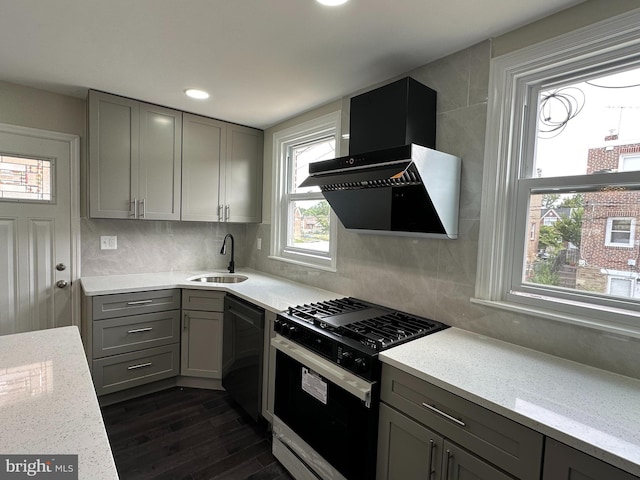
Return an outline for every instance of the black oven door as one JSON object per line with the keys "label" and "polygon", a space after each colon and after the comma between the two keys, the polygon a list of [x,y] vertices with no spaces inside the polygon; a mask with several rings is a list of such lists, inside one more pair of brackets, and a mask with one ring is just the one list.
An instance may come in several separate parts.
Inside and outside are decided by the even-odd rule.
{"label": "black oven door", "polygon": [[333,374],[341,369],[336,366],[324,376],[322,369],[312,362],[305,361],[304,355],[298,354],[302,351],[299,347],[294,358],[280,349],[277,350],[276,363],[274,414],[348,480],[375,480],[377,436],[378,402],[377,383],[369,384],[371,389],[369,401],[365,401],[356,394],[341,387]]}

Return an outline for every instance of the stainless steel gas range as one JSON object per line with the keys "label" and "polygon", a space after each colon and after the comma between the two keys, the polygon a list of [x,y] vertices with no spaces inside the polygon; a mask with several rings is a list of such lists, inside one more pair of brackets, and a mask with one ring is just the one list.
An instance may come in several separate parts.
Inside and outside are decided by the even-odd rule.
{"label": "stainless steel gas range", "polygon": [[353,298],[343,298],[334,300],[293,307],[278,315],[274,325],[276,335],[271,341],[276,350],[273,453],[298,480],[343,480],[371,480],[375,478],[380,372],[379,352],[448,327],[444,324]]}

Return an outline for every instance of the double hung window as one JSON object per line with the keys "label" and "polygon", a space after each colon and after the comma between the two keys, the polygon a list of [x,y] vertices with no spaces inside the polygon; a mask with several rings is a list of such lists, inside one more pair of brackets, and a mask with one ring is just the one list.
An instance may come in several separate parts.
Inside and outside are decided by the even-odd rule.
{"label": "double hung window", "polygon": [[613,21],[493,60],[490,91],[499,95],[490,105],[486,155],[488,164],[484,180],[478,277],[475,301],[610,330],[640,334],[640,236],[636,228],[640,213],[640,92],[640,32],[637,14],[625,19]]}
{"label": "double hung window", "polygon": [[300,187],[301,183],[308,177],[309,163],[336,158],[339,127],[339,113],[335,113],[274,134],[274,183],[275,199],[273,208],[274,224],[272,229],[271,256],[277,259],[324,269],[335,270],[335,220],[328,203],[324,198],[318,187]]}

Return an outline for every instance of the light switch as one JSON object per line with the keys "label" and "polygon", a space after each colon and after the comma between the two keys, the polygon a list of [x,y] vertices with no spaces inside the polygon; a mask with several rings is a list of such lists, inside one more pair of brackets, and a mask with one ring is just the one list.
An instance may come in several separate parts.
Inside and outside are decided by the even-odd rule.
{"label": "light switch", "polygon": [[100,249],[103,250],[113,250],[117,249],[117,236],[100,236]]}

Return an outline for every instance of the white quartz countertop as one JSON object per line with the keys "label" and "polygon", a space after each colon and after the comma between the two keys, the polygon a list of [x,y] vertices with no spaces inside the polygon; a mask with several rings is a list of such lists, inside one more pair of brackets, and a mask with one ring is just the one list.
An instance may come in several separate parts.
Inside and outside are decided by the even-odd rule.
{"label": "white quartz countertop", "polygon": [[445,330],[388,350],[380,354],[381,361],[440,387],[575,448],[636,475],[640,475],[640,381],[580,364],[455,328]]}
{"label": "white quartz countertop", "polygon": [[196,275],[213,274],[229,274],[225,271],[188,271],[82,277],[81,282],[85,295],[91,296],[175,288],[202,289],[209,289],[228,292],[251,302],[265,309],[276,313],[287,309],[291,306],[345,297],[344,295],[301,284],[284,279],[248,269],[241,269],[234,273],[249,277],[246,281],[239,283],[205,283],[186,280]]}
{"label": "white quartz countertop", "polygon": [[17,455],[32,454],[52,457],[65,454],[78,455],[78,478],[89,480],[117,480],[118,476],[77,327],[59,328],[4,336],[0,336],[0,455]]}

